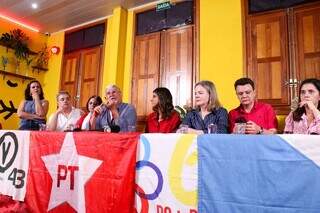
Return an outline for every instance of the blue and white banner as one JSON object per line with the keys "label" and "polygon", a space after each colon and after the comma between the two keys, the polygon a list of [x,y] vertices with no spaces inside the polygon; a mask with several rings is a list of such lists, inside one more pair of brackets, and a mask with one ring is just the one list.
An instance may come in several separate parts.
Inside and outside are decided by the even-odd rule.
{"label": "blue and white banner", "polygon": [[265,136],[231,135],[203,135],[198,137],[199,177],[199,195],[198,208],[199,212],[236,213],[262,213],[266,212],[271,213],[295,213],[299,212],[304,213],[320,213],[320,198],[319,194],[320,190],[320,136],[314,136],[299,135]]}
{"label": "blue and white banner", "polygon": [[12,196],[13,199],[16,200],[23,201],[25,196],[26,190],[26,184],[28,172],[29,160],[29,143],[30,131],[7,131],[1,130],[0,133],[0,194]]}
{"label": "blue and white banner", "polygon": [[169,212],[197,213],[197,180],[198,175],[197,150],[196,135],[184,134],[142,134],[140,137],[140,143],[138,153],[136,168],[137,172],[136,177],[136,211],[144,213],[149,212],[165,213]]}

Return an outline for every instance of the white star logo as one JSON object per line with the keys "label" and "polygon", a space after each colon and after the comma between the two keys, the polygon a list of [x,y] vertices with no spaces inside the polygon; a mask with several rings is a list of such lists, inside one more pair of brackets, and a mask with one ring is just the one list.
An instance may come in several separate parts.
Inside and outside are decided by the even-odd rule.
{"label": "white star logo", "polygon": [[76,211],[81,212],[85,212],[85,192],[84,188],[86,183],[91,177],[98,167],[101,165],[102,161],[87,157],[78,155],[72,133],[67,133],[65,137],[64,141],[59,154],[46,155],[41,157],[44,162],[46,167],[49,172],[52,179],[52,185],[50,199],[48,207],[48,211],[61,204],[64,202],[68,202]]}

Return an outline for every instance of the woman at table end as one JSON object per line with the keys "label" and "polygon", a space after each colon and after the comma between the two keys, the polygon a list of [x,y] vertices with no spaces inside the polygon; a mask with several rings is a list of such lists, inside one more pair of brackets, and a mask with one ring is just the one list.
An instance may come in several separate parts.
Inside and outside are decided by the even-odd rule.
{"label": "woman at table end", "polygon": [[320,80],[313,78],[305,79],[301,84],[299,90],[299,104],[296,110],[295,110],[288,115],[285,122],[285,126],[284,133],[303,134],[320,134]]}

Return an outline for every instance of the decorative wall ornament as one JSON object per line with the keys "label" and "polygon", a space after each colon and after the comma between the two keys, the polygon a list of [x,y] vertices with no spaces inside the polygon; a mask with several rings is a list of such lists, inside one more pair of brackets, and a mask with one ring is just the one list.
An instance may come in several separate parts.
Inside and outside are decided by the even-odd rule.
{"label": "decorative wall ornament", "polygon": [[9,102],[10,106],[6,106],[4,102],[2,101],[4,100],[0,100],[0,104],[2,108],[2,110],[0,110],[0,114],[7,112],[9,113],[5,116],[4,117],[5,121],[6,120],[10,117],[15,113],[17,112],[17,110],[14,106],[13,102],[10,100]]}
{"label": "decorative wall ornament", "polygon": [[18,85],[18,83],[14,83],[9,80],[6,81],[8,82],[6,82],[9,87],[17,87]]}
{"label": "decorative wall ornament", "polygon": [[56,55],[59,54],[60,50],[61,49],[57,46],[52,46],[51,49],[51,53]]}

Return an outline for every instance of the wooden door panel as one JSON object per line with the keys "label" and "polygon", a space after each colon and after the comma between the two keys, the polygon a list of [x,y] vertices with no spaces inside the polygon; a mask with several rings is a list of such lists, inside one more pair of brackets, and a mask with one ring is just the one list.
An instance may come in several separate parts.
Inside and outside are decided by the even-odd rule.
{"label": "wooden door panel", "polygon": [[145,92],[147,88],[147,82],[146,84],[145,79],[139,79],[137,85],[137,92],[139,95],[137,97],[137,101],[136,105],[140,107],[136,107],[137,115],[138,116],[141,118],[143,118],[146,114],[146,102],[147,100],[143,97],[146,97],[146,93]]}
{"label": "wooden door panel", "polygon": [[277,21],[273,21],[275,22],[257,24],[256,27],[257,53],[257,57],[258,59],[265,58],[281,56],[281,50],[280,39],[281,41],[280,34],[280,23]]}
{"label": "wooden door panel", "polygon": [[176,73],[171,73],[167,74],[166,82],[166,86],[172,91],[173,101],[174,105],[180,105],[182,106],[186,104],[186,101],[191,99],[190,89],[193,89],[189,87],[192,85],[189,85],[186,82],[191,79],[187,79],[185,73],[183,72],[174,72]]}
{"label": "wooden door panel", "polygon": [[270,63],[259,63],[257,73],[258,73],[257,77],[259,84],[257,84],[257,91],[258,97],[262,100],[270,100],[272,99],[279,100],[282,98],[281,87],[278,83],[280,78],[281,80],[281,63],[279,62],[272,62]]}
{"label": "wooden door panel", "polygon": [[79,106],[77,107],[85,108],[86,106],[87,100],[93,95],[97,95],[98,93],[99,82],[100,68],[100,57],[101,49],[100,47],[96,47],[94,48],[82,51],[82,69],[81,76],[80,74],[81,80],[80,85],[78,93],[80,96]]}
{"label": "wooden door panel", "polygon": [[91,97],[92,95],[96,95],[98,94],[96,88],[96,82],[82,82],[82,89],[79,102],[80,105],[77,107],[83,108],[81,109],[86,110],[86,104],[90,96]]}
{"label": "wooden door panel", "polygon": [[164,50],[162,54],[164,59],[164,67],[161,71],[161,86],[167,87],[171,92],[173,97],[173,101],[174,105],[178,105],[182,106],[186,104],[188,100],[191,101],[192,96],[193,78],[192,80],[193,72],[193,26],[189,25],[189,26],[173,29],[163,32],[164,38],[163,50]]}
{"label": "wooden door panel", "polygon": [[134,63],[134,67],[132,81],[132,102],[135,106],[137,110],[138,122],[138,130],[142,130],[146,116],[153,111],[150,101],[152,95],[152,91],[159,86],[167,87],[172,92],[174,104],[184,105],[189,98],[190,101],[192,96],[193,76],[193,25],[179,28],[168,30],[164,32],[152,33],[152,34],[136,36],[135,40]]}
{"label": "wooden door panel", "polygon": [[275,13],[248,17],[247,46],[247,69],[248,77],[252,78],[255,81],[257,90],[257,96],[259,100],[272,104],[279,114],[285,113],[289,112],[290,100],[289,86],[285,86],[285,82],[289,80],[289,74],[288,51],[287,42],[288,44],[286,12],[279,12]]}
{"label": "wooden door panel", "polygon": [[73,102],[73,106],[82,108],[85,110],[87,100],[90,96],[98,94],[99,81],[100,69],[100,56],[101,48],[99,47],[83,50],[67,54],[64,57],[64,62],[60,89],[69,92],[72,98]]}
{"label": "wooden door panel", "polygon": [[132,92],[132,102],[135,106],[137,110],[138,117],[145,117],[150,110],[147,108],[151,98],[153,89],[158,88],[159,68],[160,46],[160,33],[154,33],[156,34],[151,34],[139,36],[136,37],[135,46],[135,52],[134,67],[132,83],[133,83]]}
{"label": "wooden door panel", "polygon": [[62,76],[60,84],[60,90],[63,90],[69,92],[73,101],[74,106],[76,102],[74,98],[76,97],[77,91],[77,85],[78,81],[77,79],[80,62],[81,57],[79,52],[75,52],[77,53],[72,53],[64,55],[64,60],[62,72]]}
{"label": "wooden door panel", "polygon": [[313,77],[320,78],[320,5],[310,8],[304,8],[295,10],[294,14],[295,14],[297,33],[296,39],[297,45],[297,53],[296,66],[298,67],[298,71],[297,75],[299,80],[303,80],[307,78],[315,78]]}
{"label": "wooden door panel", "polygon": [[151,107],[150,102],[152,95],[152,91],[159,86],[159,75],[160,53],[160,33],[154,33],[145,35],[136,36],[135,40],[134,61],[134,67],[133,71],[132,80],[131,103],[136,107],[137,113],[138,122],[137,131],[143,131],[144,129],[146,116],[152,111]]}
{"label": "wooden door panel", "polygon": [[303,71],[304,76],[301,74],[300,76],[304,78],[300,79],[302,80],[306,78],[315,78],[320,79],[320,55],[319,57],[315,57],[305,58],[304,67],[304,73]]}
{"label": "wooden door panel", "polygon": [[158,83],[153,80],[154,79],[140,79],[138,82],[138,91],[139,97],[138,95],[137,105],[139,106],[137,109],[137,114],[139,118],[140,119],[144,119],[146,115],[150,114],[152,112],[152,108],[150,100],[151,100],[153,90],[158,86],[154,85]]}

